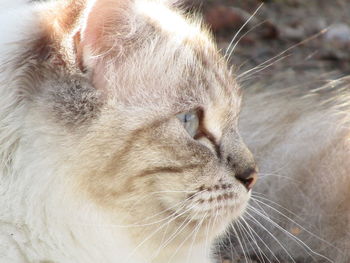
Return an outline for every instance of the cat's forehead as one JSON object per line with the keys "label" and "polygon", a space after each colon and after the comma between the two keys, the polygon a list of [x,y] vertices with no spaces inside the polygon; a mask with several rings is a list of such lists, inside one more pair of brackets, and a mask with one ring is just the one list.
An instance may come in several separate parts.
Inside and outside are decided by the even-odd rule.
{"label": "cat's forehead", "polygon": [[207,30],[196,20],[187,20],[169,8],[149,1],[140,1],[136,8],[138,13],[143,17],[145,24],[141,32],[142,44],[132,49],[131,54],[119,68],[120,76],[116,76],[113,71],[107,78],[115,80],[114,87],[127,87],[131,89],[118,90],[119,96],[121,91],[126,100],[135,105],[154,106],[159,109],[180,111],[200,106],[214,108],[223,112],[233,114],[238,111],[240,99],[237,85],[224,59],[220,54]]}
{"label": "cat's forehead", "polygon": [[[135,53],[123,66],[119,74],[111,77],[113,86],[118,97],[129,105],[135,105],[146,108],[153,108],[158,111],[161,110],[165,113],[173,114],[174,113],[200,107],[206,109],[215,111],[220,115],[234,115],[239,110],[240,98],[238,90],[238,86],[222,58],[213,46],[203,46],[194,42],[188,43],[185,42],[175,47],[166,38],[158,43],[154,49],[142,49]],[[115,84],[113,81],[115,77]]]}

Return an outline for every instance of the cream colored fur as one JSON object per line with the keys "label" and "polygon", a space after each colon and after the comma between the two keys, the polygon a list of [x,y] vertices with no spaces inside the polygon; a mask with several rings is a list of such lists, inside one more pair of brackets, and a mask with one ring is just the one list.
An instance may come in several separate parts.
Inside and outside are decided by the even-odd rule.
{"label": "cream colored fur", "polygon": [[[272,87],[247,89],[241,117],[241,127],[242,135],[255,155],[260,168],[261,176],[253,199],[257,200],[250,204],[261,213],[247,209],[248,213],[256,218],[266,229],[251,220],[250,216],[244,216],[265,243],[257,238],[260,249],[271,259],[275,258],[272,253],[280,260],[303,262],[330,262],[345,263],[350,261],[350,197],[349,193],[350,185],[350,110],[349,103],[350,95],[349,91],[350,83],[349,78],[334,80],[317,89],[309,90],[302,85],[288,88],[279,86],[278,75]],[[246,254],[253,253],[253,247],[257,251],[256,245],[250,241],[250,247]],[[282,227],[285,231],[269,221],[267,217]],[[282,73],[280,77],[285,78]]]}
{"label": "cream colored fur", "polygon": [[[298,89],[247,90],[246,99],[241,117],[241,129],[259,164],[262,178],[254,198],[261,201],[267,198],[293,211],[298,215],[288,214],[299,226],[264,205],[260,204],[285,229],[293,233],[313,250],[304,249],[275,225],[252,211],[250,207],[261,208],[256,202],[247,203],[251,194],[234,176],[255,167],[252,156],[241,140],[237,128],[241,100],[236,82],[210,38],[199,22],[186,19],[167,2],[139,0],[131,1],[109,0],[81,1],[59,0],[48,3],[24,5],[24,1],[7,1],[2,4],[0,19],[2,26],[0,45],[0,263],[185,263],[212,263],[210,244],[247,210],[244,219],[252,215],[270,231],[270,235],[258,225],[251,224],[267,245],[259,244],[262,250],[284,260],[321,260],[345,263],[349,261],[349,133],[348,80],[344,79],[312,93]],[[202,136],[195,139],[188,135],[175,115],[196,109],[204,113],[201,122]],[[255,252],[247,246],[246,255]]]}
{"label": "cream colored fur", "polygon": [[[238,88],[217,49],[199,23],[186,20],[167,3],[160,1],[128,1],[110,0],[80,1],[60,0],[42,4],[18,5],[1,11],[0,21],[3,29],[0,44],[1,69],[0,80],[0,263],[7,263],[156,263],[211,262],[210,247],[213,240],[222,233],[231,221],[241,216],[247,205],[251,193],[234,177],[242,173],[255,170],[254,159],[241,140],[237,130],[237,117],[240,105]],[[186,132],[175,115],[195,109],[202,113],[200,130],[195,140]],[[171,27],[169,19],[177,24]]]}

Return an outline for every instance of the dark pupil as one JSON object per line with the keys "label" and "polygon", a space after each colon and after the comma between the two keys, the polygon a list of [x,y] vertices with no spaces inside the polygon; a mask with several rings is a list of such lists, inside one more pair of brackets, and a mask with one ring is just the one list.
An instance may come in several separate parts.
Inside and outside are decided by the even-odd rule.
{"label": "dark pupil", "polygon": [[186,114],[184,120],[185,118],[184,122],[185,120],[185,123],[189,122],[191,118],[191,115],[190,114]]}

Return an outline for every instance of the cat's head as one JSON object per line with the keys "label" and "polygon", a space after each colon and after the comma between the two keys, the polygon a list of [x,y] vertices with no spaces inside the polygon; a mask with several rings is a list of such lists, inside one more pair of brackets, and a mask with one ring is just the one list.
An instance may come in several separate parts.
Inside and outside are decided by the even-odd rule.
{"label": "cat's head", "polygon": [[115,224],[134,225],[131,235],[136,241],[144,240],[147,235],[158,229],[152,238],[160,239],[166,234],[178,233],[173,243],[181,242],[198,228],[208,229],[199,232],[196,240],[204,240],[207,235],[211,238],[222,232],[229,222],[241,216],[247,205],[251,188],[256,179],[256,168],[251,154],[240,138],[237,128],[241,97],[238,86],[228,68],[225,60],[219,53],[209,36],[199,23],[185,19],[164,1],[128,0],[112,0],[77,1],[73,0],[41,5],[38,9],[41,25],[35,40],[30,43],[26,55],[34,66],[28,68],[34,87],[30,95],[31,111],[36,128],[41,125],[51,132],[46,133],[41,130],[40,145],[50,142],[50,147],[43,149],[49,156],[52,151],[58,156],[63,175],[72,183],[69,187],[78,195],[102,208]]}

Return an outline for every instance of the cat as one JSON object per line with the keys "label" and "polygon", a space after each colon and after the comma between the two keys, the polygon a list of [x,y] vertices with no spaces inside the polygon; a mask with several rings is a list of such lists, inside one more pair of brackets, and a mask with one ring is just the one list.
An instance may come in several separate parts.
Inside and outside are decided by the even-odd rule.
{"label": "cat", "polygon": [[171,1],[143,0],[59,0],[50,2],[32,3],[7,1],[0,13],[1,30],[0,51],[1,62],[0,85],[0,263],[109,263],[155,263],[212,262],[210,247],[213,240],[225,232],[228,225],[244,213],[257,177],[257,169],[253,156],[241,139],[237,127],[241,96],[240,89],[206,29],[196,20],[181,13]]}

